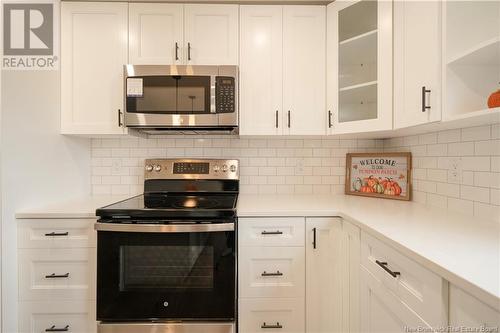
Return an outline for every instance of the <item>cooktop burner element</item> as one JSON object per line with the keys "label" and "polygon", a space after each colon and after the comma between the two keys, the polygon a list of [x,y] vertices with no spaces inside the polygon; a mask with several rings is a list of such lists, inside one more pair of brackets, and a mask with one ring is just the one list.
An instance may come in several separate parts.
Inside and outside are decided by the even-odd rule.
{"label": "cooktop burner element", "polygon": [[178,160],[168,159],[145,160],[145,173],[144,194],[133,197],[97,210],[96,214],[101,217],[101,222],[106,219],[111,221],[133,219],[156,219],[183,218],[230,218],[236,216],[236,207],[239,188],[239,169],[237,160],[221,160],[187,159]]}

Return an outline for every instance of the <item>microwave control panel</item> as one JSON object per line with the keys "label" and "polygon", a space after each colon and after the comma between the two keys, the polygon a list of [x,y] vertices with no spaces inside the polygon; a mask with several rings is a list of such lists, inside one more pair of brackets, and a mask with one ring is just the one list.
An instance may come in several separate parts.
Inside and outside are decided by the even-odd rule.
{"label": "microwave control panel", "polygon": [[234,77],[218,76],[216,78],[216,113],[235,113],[235,81]]}

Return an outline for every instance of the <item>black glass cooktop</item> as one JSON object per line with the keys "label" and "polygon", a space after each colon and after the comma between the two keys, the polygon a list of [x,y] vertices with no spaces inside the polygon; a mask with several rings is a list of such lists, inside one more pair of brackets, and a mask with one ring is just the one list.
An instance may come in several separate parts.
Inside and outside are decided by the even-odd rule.
{"label": "black glass cooktop", "polygon": [[167,219],[170,218],[200,218],[235,217],[235,213],[237,198],[237,194],[231,193],[206,193],[208,194],[196,193],[195,195],[185,194],[149,193],[130,198],[98,209],[96,211],[96,215],[102,218],[130,219],[145,218]]}

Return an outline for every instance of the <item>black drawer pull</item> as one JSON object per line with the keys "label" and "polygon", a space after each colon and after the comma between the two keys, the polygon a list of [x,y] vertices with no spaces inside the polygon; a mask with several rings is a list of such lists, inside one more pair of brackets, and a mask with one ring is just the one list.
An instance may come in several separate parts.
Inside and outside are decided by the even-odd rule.
{"label": "black drawer pull", "polygon": [[260,233],[263,235],[280,235],[284,233],[278,230],[276,231],[265,231],[265,230]]}
{"label": "black drawer pull", "polygon": [[69,325],[64,326],[66,327],[60,328],[56,328],[56,326],[54,325],[49,328],[45,329],[45,332],[65,332],[69,331]]}
{"label": "black drawer pull", "polygon": [[269,325],[264,322],[261,326],[262,329],[280,329],[284,327],[278,322],[274,325]]}
{"label": "black drawer pull", "polygon": [[61,275],[56,275],[55,273],[51,273],[53,274],[47,275],[44,277],[48,279],[55,278],[68,278],[70,274],[70,273],[63,274]]}
{"label": "black drawer pull", "polygon": [[382,262],[378,260],[376,260],[376,263],[383,269],[393,277],[395,278],[402,274],[399,272],[395,272],[391,270],[387,267],[388,263],[386,262]]}
{"label": "black drawer pull", "polygon": [[315,228],[313,228],[313,249],[316,249],[317,247],[317,229]]}
{"label": "black drawer pull", "polygon": [[261,272],[261,276],[265,277],[270,276],[283,276],[283,272],[282,274],[279,270],[277,272],[273,273],[267,273],[265,270],[262,274]]}
{"label": "black drawer pull", "polygon": [[49,233],[46,233],[45,236],[68,236],[69,234],[69,232],[55,233],[57,232],[53,232]]}

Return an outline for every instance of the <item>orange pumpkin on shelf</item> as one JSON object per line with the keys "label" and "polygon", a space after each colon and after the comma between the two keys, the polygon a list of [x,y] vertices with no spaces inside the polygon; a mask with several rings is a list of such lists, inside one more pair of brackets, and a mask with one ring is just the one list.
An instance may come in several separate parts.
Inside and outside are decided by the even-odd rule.
{"label": "orange pumpkin on shelf", "polygon": [[500,89],[495,92],[494,92],[489,96],[488,101],[487,103],[489,108],[493,108],[500,107]]}

